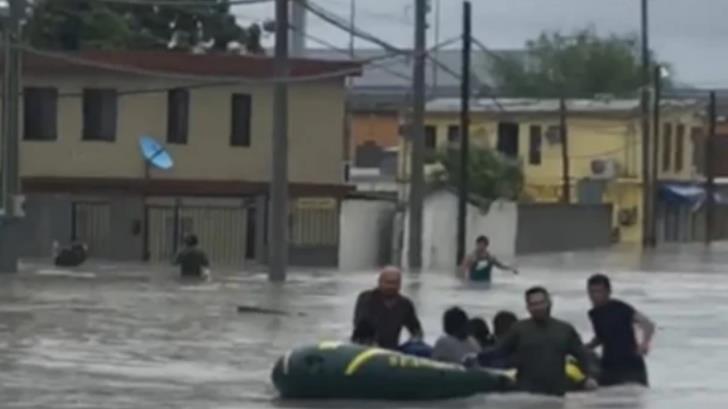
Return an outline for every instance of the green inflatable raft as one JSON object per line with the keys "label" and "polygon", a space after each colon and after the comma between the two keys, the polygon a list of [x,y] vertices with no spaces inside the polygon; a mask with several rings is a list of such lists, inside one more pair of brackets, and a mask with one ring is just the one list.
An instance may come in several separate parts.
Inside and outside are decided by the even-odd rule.
{"label": "green inflatable raft", "polygon": [[512,389],[512,378],[502,374],[480,370],[468,370],[461,366],[410,356],[387,350],[333,342],[325,342],[318,345],[299,348],[289,352],[277,361],[273,369],[272,378],[274,384],[283,399],[361,399],[384,400],[432,400],[465,397],[481,393],[508,391]]}

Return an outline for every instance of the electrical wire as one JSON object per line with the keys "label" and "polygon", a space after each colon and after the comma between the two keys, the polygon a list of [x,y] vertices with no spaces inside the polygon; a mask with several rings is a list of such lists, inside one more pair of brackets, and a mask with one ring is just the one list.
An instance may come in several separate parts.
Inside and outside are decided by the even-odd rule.
{"label": "electrical wire", "polygon": [[[328,48],[341,54],[351,57],[350,50],[345,49],[338,47],[332,43],[310,34],[303,32],[291,24],[290,28],[292,31],[301,33],[306,38],[315,43]],[[373,62],[367,65],[380,69],[392,75],[405,80],[411,80],[411,77],[392,69],[386,65]],[[402,56],[397,56],[396,58],[402,58]]]}
{"label": "electrical wire", "polygon": [[391,44],[370,33],[363,31],[341,17],[327,11],[310,1],[302,2],[299,0],[292,0],[297,1],[301,4],[310,12],[324,21],[359,38],[370,42],[377,45],[390,52],[404,54],[410,53],[406,50]]}

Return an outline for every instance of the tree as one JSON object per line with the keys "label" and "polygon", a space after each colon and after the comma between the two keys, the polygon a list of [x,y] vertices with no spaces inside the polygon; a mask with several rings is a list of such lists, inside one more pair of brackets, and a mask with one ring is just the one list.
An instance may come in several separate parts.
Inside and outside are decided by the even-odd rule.
{"label": "tree", "polygon": [[525,56],[505,56],[494,59],[492,68],[496,85],[500,94],[519,97],[555,97],[562,96],[591,98],[598,94],[609,94],[619,97],[631,97],[636,95],[642,83],[640,52],[638,38],[633,35],[613,35],[606,37],[599,37],[593,29],[583,29],[570,36],[565,36],[557,32],[541,34],[539,38],[527,42]]}
{"label": "tree", "polygon": [[[468,189],[470,193],[488,199],[495,199],[499,198],[515,200],[520,198],[523,190],[524,178],[520,164],[504,157],[491,149],[475,147],[469,151],[469,178]],[[443,185],[455,187],[459,185],[459,151],[454,149],[439,152],[434,156],[434,161],[441,164],[442,168],[431,175],[431,182],[436,185]]]}
{"label": "tree", "polygon": [[103,2],[91,0],[36,0],[32,5],[28,21],[24,29],[25,40],[35,47],[56,50],[72,51],[92,49],[127,49],[137,50],[176,49],[186,51],[198,48],[225,53],[233,43],[237,42],[250,53],[257,54],[265,53],[260,44],[261,31],[257,23],[245,28],[238,25],[227,0],[206,0],[208,4],[201,6],[182,5],[178,6],[159,6]]}

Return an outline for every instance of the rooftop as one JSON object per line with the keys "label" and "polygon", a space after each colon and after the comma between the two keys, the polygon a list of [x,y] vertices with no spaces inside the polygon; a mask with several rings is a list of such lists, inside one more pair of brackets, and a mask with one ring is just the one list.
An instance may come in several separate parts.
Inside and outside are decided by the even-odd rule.
{"label": "rooftop", "polygon": [[[264,79],[274,77],[274,61],[271,57],[222,54],[196,54],[168,51],[87,51],[75,53],[36,52],[26,51],[23,58],[24,71],[46,73],[74,73],[94,71],[112,71],[143,75],[166,74],[207,77],[256,78]],[[341,77],[361,75],[361,64],[352,60],[308,59],[291,59],[291,76],[296,77],[303,77],[337,73],[341,73]]]}
{"label": "rooftop", "polygon": [[[478,98],[471,103],[471,112],[494,113],[504,112],[513,113],[551,113],[559,110],[560,101],[556,99],[504,98],[499,98],[495,100],[491,98]],[[640,107],[640,101],[636,99],[596,99],[569,99],[566,104],[568,111],[574,113],[632,113],[638,111]],[[461,111],[460,98],[441,98],[430,101],[426,106],[427,111],[445,113]],[[694,108],[702,106],[700,101],[693,99],[666,99],[662,101],[662,108]]]}

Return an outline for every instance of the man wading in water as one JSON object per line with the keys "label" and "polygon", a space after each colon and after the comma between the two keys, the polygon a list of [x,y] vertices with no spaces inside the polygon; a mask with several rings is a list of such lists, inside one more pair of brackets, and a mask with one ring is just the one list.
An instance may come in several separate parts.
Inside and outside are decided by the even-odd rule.
{"label": "man wading in water", "polygon": [[179,266],[181,278],[204,279],[209,279],[209,272],[206,270],[209,268],[210,264],[206,253],[198,248],[198,237],[192,234],[187,236],[184,240],[185,247],[175,256],[174,264]]}
{"label": "man wading in water", "polygon": [[516,269],[502,263],[488,252],[489,240],[486,236],[479,236],[476,241],[476,248],[474,252],[466,257],[462,264],[462,272],[470,281],[485,282],[490,282],[492,269],[494,266],[503,270],[510,271],[514,274],[519,274]]}
{"label": "man wading in water", "polygon": [[[592,323],[595,335],[594,339],[588,344],[589,349],[602,346],[600,385],[609,386],[628,383],[635,383],[648,386],[648,378],[646,366],[643,357],[648,353],[652,337],[655,331],[655,325],[651,320],[630,305],[619,300],[611,298],[611,283],[608,277],[599,273],[589,278],[587,285],[588,293],[594,307],[589,312],[589,317]],[[642,333],[642,342],[638,344],[634,329],[635,325],[639,327]]]}
{"label": "man wading in water", "polygon": [[[526,292],[525,296],[528,310],[532,318],[517,322],[506,336],[497,343],[496,350],[511,357],[517,369],[517,389],[530,393],[559,396],[565,395],[569,384],[564,368],[567,356],[571,355],[576,358],[583,373],[589,374],[592,368],[589,364],[587,353],[579,335],[572,325],[551,317],[551,300],[548,291],[542,287],[533,287]],[[598,385],[589,375],[583,385],[587,389],[594,389]],[[480,355],[484,357],[494,352],[490,351]]]}
{"label": "man wading in water", "polygon": [[394,350],[398,348],[401,329],[405,326],[413,338],[422,338],[422,329],[413,304],[408,298],[400,294],[402,277],[400,269],[393,267],[386,267],[380,274],[377,288],[362,292],[357,299],[354,315],[354,327],[358,329],[364,321],[373,326],[376,334],[376,344],[380,347]]}

